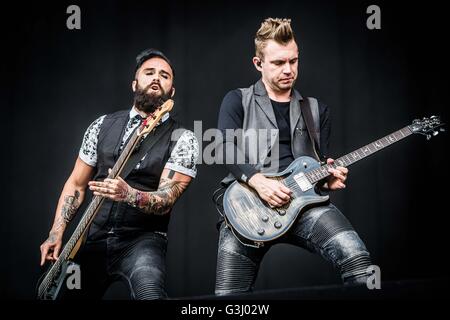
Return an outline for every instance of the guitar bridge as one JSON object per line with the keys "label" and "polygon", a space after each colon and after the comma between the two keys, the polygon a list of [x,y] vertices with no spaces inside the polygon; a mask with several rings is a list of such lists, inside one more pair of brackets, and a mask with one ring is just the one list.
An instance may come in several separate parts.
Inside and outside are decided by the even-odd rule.
{"label": "guitar bridge", "polygon": [[304,192],[308,190],[313,188],[313,186],[312,185],[304,174],[305,173],[301,172],[293,176],[294,179],[299,186],[302,191]]}

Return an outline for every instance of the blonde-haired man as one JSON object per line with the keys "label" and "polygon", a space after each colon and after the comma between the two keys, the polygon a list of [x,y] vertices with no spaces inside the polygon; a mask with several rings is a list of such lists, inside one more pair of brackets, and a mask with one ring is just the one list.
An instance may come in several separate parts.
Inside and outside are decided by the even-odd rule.
{"label": "blonde-haired man", "polygon": [[[284,171],[295,158],[306,155],[317,158],[327,154],[330,131],[329,108],[314,98],[304,98],[293,88],[298,75],[299,52],[290,19],[280,19],[268,18],[262,24],[255,37],[256,54],[252,61],[255,67],[261,74],[261,79],[249,88],[231,90],[223,99],[219,116],[218,127],[225,132],[226,129],[241,129],[245,132],[250,129],[274,129],[278,131],[277,148],[271,147],[271,165],[269,169],[260,162],[227,164],[230,174],[221,182],[224,186],[236,179],[242,181],[255,190],[261,198],[273,207],[281,207],[290,200],[291,191],[288,187],[273,179],[266,178],[263,173]],[[332,203],[307,210],[285,235],[278,239],[275,243],[290,243],[320,254],[338,269],[345,284],[354,283],[366,284],[366,270],[371,263],[370,256],[363,242],[343,214]],[[241,243],[221,219],[220,224],[215,293],[221,295],[251,291],[262,259],[273,243],[260,248],[250,247]],[[320,188],[327,191],[344,189],[348,171],[344,166],[329,170],[331,174],[322,184]],[[225,138],[225,152],[233,154],[243,152],[246,160],[264,158],[260,150],[257,156],[251,154],[251,148],[242,151],[234,139]],[[310,116],[302,116],[301,107],[309,108]],[[269,141],[259,141],[258,145],[271,145]],[[270,133],[268,137],[259,135],[258,139],[270,139]],[[223,210],[222,203],[217,203],[218,209]],[[332,163],[333,159],[327,159],[327,163]]]}

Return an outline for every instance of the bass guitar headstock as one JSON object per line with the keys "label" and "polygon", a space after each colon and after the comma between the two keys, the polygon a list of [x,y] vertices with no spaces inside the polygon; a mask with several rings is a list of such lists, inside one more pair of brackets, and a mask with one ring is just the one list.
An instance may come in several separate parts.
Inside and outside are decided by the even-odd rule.
{"label": "bass guitar headstock", "polygon": [[164,104],[159,107],[150,115],[145,119],[141,125],[138,132],[138,136],[142,136],[152,131],[153,129],[158,123],[164,115],[172,110],[174,103],[172,99],[168,99]]}

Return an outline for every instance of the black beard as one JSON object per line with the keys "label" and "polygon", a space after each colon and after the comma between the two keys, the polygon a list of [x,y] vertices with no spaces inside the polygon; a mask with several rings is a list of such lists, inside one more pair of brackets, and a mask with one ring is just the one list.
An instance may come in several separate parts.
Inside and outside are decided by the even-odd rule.
{"label": "black beard", "polygon": [[146,113],[152,113],[165,102],[170,98],[169,94],[164,92],[164,90],[160,87],[162,94],[146,93],[152,84],[149,85],[143,89],[138,83],[134,95],[134,105],[137,109]]}

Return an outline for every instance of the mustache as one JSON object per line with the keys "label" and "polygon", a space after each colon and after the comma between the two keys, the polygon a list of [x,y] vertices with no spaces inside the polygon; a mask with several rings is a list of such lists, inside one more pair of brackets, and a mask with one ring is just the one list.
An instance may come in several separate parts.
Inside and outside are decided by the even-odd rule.
{"label": "mustache", "polygon": [[144,90],[147,91],[151,86],[156,85],[162,90],[161,84],[157,81],[153,81],[153,82],[146,86]]}

